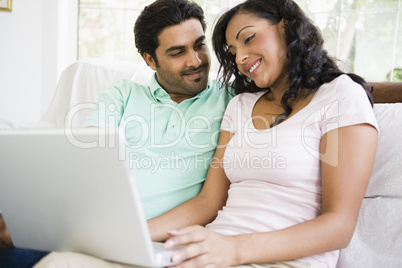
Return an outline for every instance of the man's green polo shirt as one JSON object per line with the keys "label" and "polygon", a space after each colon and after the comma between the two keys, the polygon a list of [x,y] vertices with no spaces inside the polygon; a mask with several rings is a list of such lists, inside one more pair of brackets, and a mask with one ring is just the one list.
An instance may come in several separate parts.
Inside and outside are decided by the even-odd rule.
{"label": "man's green polo shirt", "polygon": [[171,100],[170,96],[161,88],[154,75],[152,81],[148,84],[139,84],[129,80],[122,80],[115,83],[106,91],[100,94],[96,101],[97,107],[87,119],[85,126],[110,127],[116,125],[125,130],[128,146],[130,167],[135,176],[146,216],[149,219],[161,214],[197,195],[201,189],[218,141],[221,120],[226,107],[232,96],[218,81],[210,81],[206,89],[192,98],[183,101],[179,104]]}

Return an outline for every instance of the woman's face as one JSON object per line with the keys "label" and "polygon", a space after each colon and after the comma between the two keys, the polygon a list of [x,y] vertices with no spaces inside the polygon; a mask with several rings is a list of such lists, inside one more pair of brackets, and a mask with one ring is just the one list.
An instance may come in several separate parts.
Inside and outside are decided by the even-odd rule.
{"label": "woman's face", "polygon": [[226,40],[230,52],[235,55],[236,64],[240,72],[253,80],[258,87],[263,88],[276,86],[284,70],[284,66],[286,57],[286,44],[283,18],[279,25],[272,25],[268,20],[257,17],[250,13],[237,13],[229,22],[226,32]]}

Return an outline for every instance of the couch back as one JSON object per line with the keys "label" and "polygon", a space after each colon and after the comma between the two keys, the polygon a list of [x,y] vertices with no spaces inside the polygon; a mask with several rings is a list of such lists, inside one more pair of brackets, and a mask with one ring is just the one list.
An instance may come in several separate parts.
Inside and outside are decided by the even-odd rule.
{"label": "couch back", "polygon": [[374,110],[378,123],[380,132],[376,156],[370,180],[360,211],[355,231],[349,246],[341,250],[337,268],[351,268],[402,267],[402,173],[401,169],[402,159],[402,141],[400,136],[402,132],[402,83],[373,83],[374,88],[373,95],[375,101]]}
{"label": "couch back", "polygon": [[83,59],[71,64],[62,74],[58,83],[54,97],[49,108],[40,121],[49,123],[58,128],[69,127],[77,128],[82,127],[86,118],[94,107],[93,104],[95,99],[102,91],[106,90],[115,82],[122,79],[132,79],[136,78],[140,80],[139,73],[143,73],[143,81],[146,75],[153,72],[144,62],[129,62],[115,61],[100,59]]}

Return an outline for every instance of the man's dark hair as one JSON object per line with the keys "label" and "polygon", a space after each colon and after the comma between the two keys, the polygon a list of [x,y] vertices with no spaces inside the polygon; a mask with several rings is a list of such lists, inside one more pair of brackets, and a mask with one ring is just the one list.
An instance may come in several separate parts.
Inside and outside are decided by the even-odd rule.
{"label": "man's dark hair", "polygon": [[194,2],[186,0],[157,0],[150,5],[145,7],[137,19],[134,26],[134,39],[136,47],[141,55],[142,57],[146,53],[150,54],[154,59],[156,64],[158,63],[155,53],[156,48],[160,45],[157,38],[161,31],[170,26],[177,25],[189,19],[194,18],[199,20],[205,33],[206,25],[204,18],[204,13],[201,7]]}

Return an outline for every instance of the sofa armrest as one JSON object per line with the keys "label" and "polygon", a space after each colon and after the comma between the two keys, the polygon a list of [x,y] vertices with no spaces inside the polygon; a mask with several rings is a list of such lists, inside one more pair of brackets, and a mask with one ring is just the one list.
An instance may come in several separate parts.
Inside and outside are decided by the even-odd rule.
{"label": "sofa armrest", "polygon": [[50,128],[54,128],[57,126],[53,122],[47,121],[30,122],[26,121],[19,122],[9,121],[11,120],[0,119],[0,131],[6,130],[21,129],[41,129]]}
{"label": "sofa armrest", "polygon": [[402,102],[402,82],[378,82],[374,83],[370,83],[373,87],[373,91],[372,93],[374,100],[375,103],[389,103]]}

